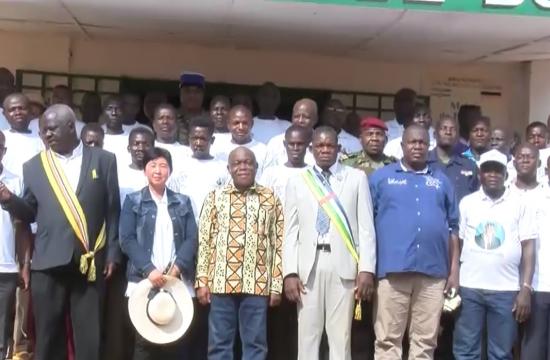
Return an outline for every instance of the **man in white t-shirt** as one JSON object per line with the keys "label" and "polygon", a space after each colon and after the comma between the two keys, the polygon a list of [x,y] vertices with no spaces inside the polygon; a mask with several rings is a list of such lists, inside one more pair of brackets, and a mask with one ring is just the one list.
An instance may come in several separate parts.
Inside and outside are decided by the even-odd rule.
{"label": "man in white t-shirt", "polygon": [[537,166],[539,162],[539,149],[530,143],[519,144],[515,151],[513,161],[517,175],[513,182],[509,185],[509,189],[515,194],[522,198],[523,202],[534,210],[535,216],[534,220],[538,235],[536,242],[536,260],[532,286],[534,290],[531,305],[531,314],[524,327],[521,351],[521,360],[548,359],[549,351],[548,337],[550,333],[549,321],[550,309],[550,263],[548,258],[550,239],[550,229],[547,224],[550,214],[550,189],[537,181]]}
{"label": "man in white t-shirt", "polygon": [[131,163],[117,163],[117,171],[120,193],[121,203],[121,207],[127,195],[133,192],[140,190],[147,185],[147,179],[144,172],[144,155],[154,147],[155,142],[153,133],[148,129],[144,127],[138,127],[131,130],[128,140],[127,150],[131,159]]}
{"label": "man in white t-shirt", "polygon": [[[20,272],[23,283],[22,290],[28,289],[30,272],[30,238],[27,226],[13,219],[7,211],[0,209],[0,227],[1,231],[0,252],[0,359],[5,359],[7,355],[8,345],[9,341],[12,337],[14,328],[13,319],[10,315],[14,309],[16,290],[18,278],[17,274]],[[22,195],[23,184],[21,178],[12,173],[0,164],[0,182],[4,184],[12,193],[18,196]],[[0,131],[0,162],[5,153],[5,140],[4,135]],[[16,247],[16,239],[18,243]]]}
{"label": "man in white t-shirt", "polygon": [[175,174],[182,170],[185,162],[191,155],[191,149],[187,146],[183,145],[177,141],[178,136],[177,119],[177,110],[171,104],[163,103],[158,106],[154,112],[153,119],[153,128],[156,134],[155,145],[169,151],[172,158],[173,174]]}
{"label": "man in white t-shirt", "polygon": [[196,117],[191,120],[189,127],[189,141],[192,152],[192,156],[185,159],[184,163],[179,172],[172,175],[167,186],[174,191],[189,196],[191,201],[196,220],[198,221],[203,203],[208,193],[218,187],[225,185],[229,179],[229,175],[226,162],[217,159],[210,154],[210,149],[215,140],[213,123],[209,119],[202,117]]}
{"label": "man in white t-shirt", "polygon": [[285,132],[285,138],[284,143],[286,150],[288,160],[285,164],[268,167],[264,172],[259,182],[262,185],[271,188],[279,198],[284,207],[285,203],[286,187],[288,180],[292,177],[301,173],[307,166],[304,160],[306,153],[311,142],[312,133],[312,129],[295,125],[291,125]]}
{"label": "man in white t-shirt", "polygon": [[260,178],[263,171],[266,165],[267,157],[267,149],[264,144],[252,138],[251,130],[253,125],[252,115],[249,109],[242,105],[236,105],[229,111],[228,125],[231,135],[231,142],[219,145],[215,142],[213,143],[212,150],[213,155],[220,160],[227,162],[231,151],[240,146],[246,147],[254,153],[258,166],[256,178]]}
{"label": "man in white t-shirt", "polygon": [[[415,114],[411,123],[406,123],[402,126],[406,127],[411,124],[417,124],[427,129],[429,134],[430,139],[429,144],[429,150],[433,150],[436,146],[436,141],[432,126],[432,121],[431,114],[429,109],[426,105],[422,104],[417,104],[415,107]],[[384,149],[384,154],[387,156],[393,157],[400,160],[403,156],[403,152],[401,144],[402,140],[401,138],[395,138],[388,142]]]}
{"label": "man in white t-shirt", "polygon": [[401,139],[404,131],[404,124],[409,123],[412,119],[414,115],[414,108],[417,101],[417,95],[414,90],[407,88],[402,88],[395,93],[393,106],[395,117],[394,119],[386,122],[386,125],[388,129],[388,142],[394,139]]}
{"label": "man in white t-shirt", "polygon": [[331,99],[325,106],[321,115],[321,122],[322,124],[333,128],[338,134],[338,142],[341,147],[341,152],[345,154],[353,153],[362,150],[362,147],[358,138],[347,132],[343,128],[346,120],[347,110],[341,101],[337,99]]}
{"label": "man in white t-shirt", "polygon": [[4,102],[4,112],[10,128],[4,131],[5,139],[5,143],[7,150],[3,159],[3,165],[12,173],[22,178],[23,174],[23,164],[36,155],[44,148],[43,143],[38,135],[29,130],[29,103],[28,98],[24,95],[19,93],[15,93],[7,96]]}
{"label": "man in white t-shirt", "polygon": [[3,102],[7,96],[15,91],[15,78],[11,72],[6,68],[2,67],[0,70],[0,130],[5,130],[9,128],[9,125],[5,116],[4,117]]}
{"label": "man in white t-shirt", "polygon": [[291,125],[288,121],[280,119],[275,115],[280,103],[280,92],[277,86],[272,82],[266,82],[260,86],[256,95],[256,102],[260,111],[255,118],[254,116],[254,124],[252,130],[252,135],[254,139],[265,144],[266,144],[275,136],[284,133],[287,128]]}
{"label": "man in white t-shirt", "polygon": [[115,154],[116,158],[118,164],[123,164],[131,162],[127,148],[128,146],[128,138],[129,132],[124,131],[122,124],[122,102],[120,96],[111,96],[105,100],[102,115],[104,122],[103,128],[105,132],[103,149]]}
{"label": "man in white t-shirt", "polygon": [[124,131],[128,133],[133,129],[140,126],[147,126],[137,122],[137,117],[140,111],[141,107],[141,101],[139,95],[135,93],[125,93],[121,96],[122,104],[122,126]]}
{"label": "man in white t-shirt", "polygon": [[[312,130],[318,121],[318,110],[316,102],[311,99],[305,98],[297,101],[294,105],[292,115],[292,124]],[[268,159],[266,167],[281,165],[284,165],[288,160],[286,149],[284,145],[285,138],[285,134],[283,133],[276,136],[270,140],[267,146]],[[311,152],[307,149],[305,156],[305,162],[309,165],[314,165],[315,161]]]}
{"label": "man in white t-shirt", "polygon": [[[455,323],[453,348],[455,360],[472,359],[481,359],[481,353],[487,351],[488,359],[512,360],[512,349],[517,338],[518,324],[527,320],[530,311],[533,274],[535,265],[535,241],[537,234],[535,219],[536,214],[522,201],[521,197],[505,187],[506,168],[507,160],[505,155],[496,150],[491,150],[479,156],[481,190],[463,198],[460,204],[460,217],[459,236],[462,243],[460,274],[460,295],[463,301]],[[481,340],[485,328],[487,333],[487,349],[481,349]]]}

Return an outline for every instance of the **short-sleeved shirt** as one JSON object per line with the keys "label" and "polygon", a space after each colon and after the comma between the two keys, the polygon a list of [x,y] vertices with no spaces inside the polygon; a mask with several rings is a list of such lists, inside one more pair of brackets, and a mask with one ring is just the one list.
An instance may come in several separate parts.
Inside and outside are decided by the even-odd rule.
{"label": "short-sleeved shirt", "polygon": [[436,150],[434,149],[428,153],[428,157],[427,161],[430,166],[437,168],[444,172],[454,186],[456,197],[459,202],[463,197],[472,193],[479,189],[478,169],[475,162],[461,156],[453,155],[445,165],[438,157]]}
{"label": "short-sleeved shirt", "polygon": [[493,200],[481,189],[476,192],[465,197],[460,203],[460,227],[459,236],[463,243],[460,272],[460,285],[464,287],[496,291],[517,291],[520,287],[519,273],[522,251],[521,242],[526,240],[537,239],[536,215],[518,195],[507,189],[500,198]]}
{"label": "short-sleeved shirt", "polygon": [[[6,210],[0,209],[0,227],[1,231],[0,252],[0,273],[14,273],[18,272],[18,268],[16,260],[15,241],[15,233],[10,214]],[[4,168],[0,174],[0,181],[4,183],[7,188],[16,196],[21,196],[23,186],[22,179]]]}
{"label": "short-sleeved shirt", "polygon": [[370,191],[372,196],[377,244],[377,277],[382,278],[391,273],[415,272],[438,278],[447,278],[449,271],[449,240],[451,232],[457,233],[459,216],[457,202],[452,184],[441,170],[427,166],[423,171],[414,172],[407,169],[401,162],[388,165],[374,172],[369,178]]}
{"label": "short-sleeved shirt", "polygon": [[380,161],[376,161],[371,158],[368,154],[363,151],[353,153],[349,154],[345,154],[340,157],[340,162],[344,165],[350,166],[358,169],[364,171],[367,176],[374,172],[376,170],[397,161],[395,158],[382,154],[382,157]]}

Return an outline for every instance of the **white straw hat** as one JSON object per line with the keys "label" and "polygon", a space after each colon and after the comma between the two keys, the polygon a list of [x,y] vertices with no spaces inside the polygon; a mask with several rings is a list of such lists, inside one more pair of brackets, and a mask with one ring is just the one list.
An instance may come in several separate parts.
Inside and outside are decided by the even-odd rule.
{"label": "white straw hat", "polygon": [[160,344],[165,344],[173,342],[181,338],[188,329],[193,318],[194,310],[192,299],[184,283],[175,277],[165,276],[167,280],[166,284],[162,288],[158,289],[153,288],[151,282],[147,279],[142,280],[137,286],[130,297],[128,303],[129,314],[132,323],[139,334],[151,343]]}

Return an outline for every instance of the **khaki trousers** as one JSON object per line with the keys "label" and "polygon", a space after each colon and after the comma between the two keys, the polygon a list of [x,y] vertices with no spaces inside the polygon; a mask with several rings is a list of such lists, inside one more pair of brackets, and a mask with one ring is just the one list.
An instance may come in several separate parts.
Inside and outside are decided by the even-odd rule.
{"label": "khaki trousers", "polygon": [[410,347],[408,359],[413,360],[433,359],[436,346],[440,319],[444,298],[443,292],[445,287],[446,279],[438,279],[415,273],[403,273],[399,274],[392,274],[379,281],[374,308],[374,325],[376,337],[375,346],[375,360],[400,360],[402,355],[402,343],[404,334],[408,324]]}
{"label": "khaki trousers", "polygon": [[31,350],[30,342],[28,338],[28,333],[27,329],[29,320],[28,319],[30,290],[23,290],[18,287],[16,291],[16,307],[13,338],[14,342],[14,354],[22,352],[30,352]]}
{"label": "khaki trousers", "polygon": [[319,349],[323,330],[326,329],[328,339],[330,360],[351,360],[351,327],[354,304],[354,292],[355,280],[343,280],[336,273],[333,266],[338,264],[331,264],[329,252],[317,251],[316,260],[306,285],[306,294],[302,294],[302,303],[298,307],[298,360],[304,360],[319,359]]}

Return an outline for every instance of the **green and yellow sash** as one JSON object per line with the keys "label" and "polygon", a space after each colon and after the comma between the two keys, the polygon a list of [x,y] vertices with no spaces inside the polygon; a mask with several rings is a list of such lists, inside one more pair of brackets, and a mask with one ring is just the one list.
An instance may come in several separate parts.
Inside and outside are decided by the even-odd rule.
{"label": "green and yellow sash", "polygon": [[344,210],[338,198],[330,186],[323,181],[320,174],[315,173],[314,169],[309,169],[302,174],[302,175],[308,187],[322,208],[328,216],[343,240],[346,247],[353,258],[357,262],[360,260],[357,252],[348,220]]}
{"label": "green and yellow sash", "polygon": [[105,246],[106,241],[105,222],[103,224],[94,246],[93,251],[90,251],[88,230],[86,218],[80,203],[75,192],[71,187],[63,171],[51,150],[46,150],[41,152],[40,157],[49,183],[56,197],[59,202],[70,225],[83,247],[85,252],[80,259],[80,272],[87,276],[87,280],[92,282],[96,280],[95,254]]}
{"label": "green and yellow sash", "polygon": [[[321,175],[313,169],[307,169],[302,175],[308,187],[322,208],[328,216],[343,240],[346,247],[357,264],[359,261],[359,256],[356,249],[351,230],[345,211],[338,198],[328,183],[322,179]],[[361,320],[362,316],[361,307],[361,301],[357,300],[354,312],[354,320]]]}

